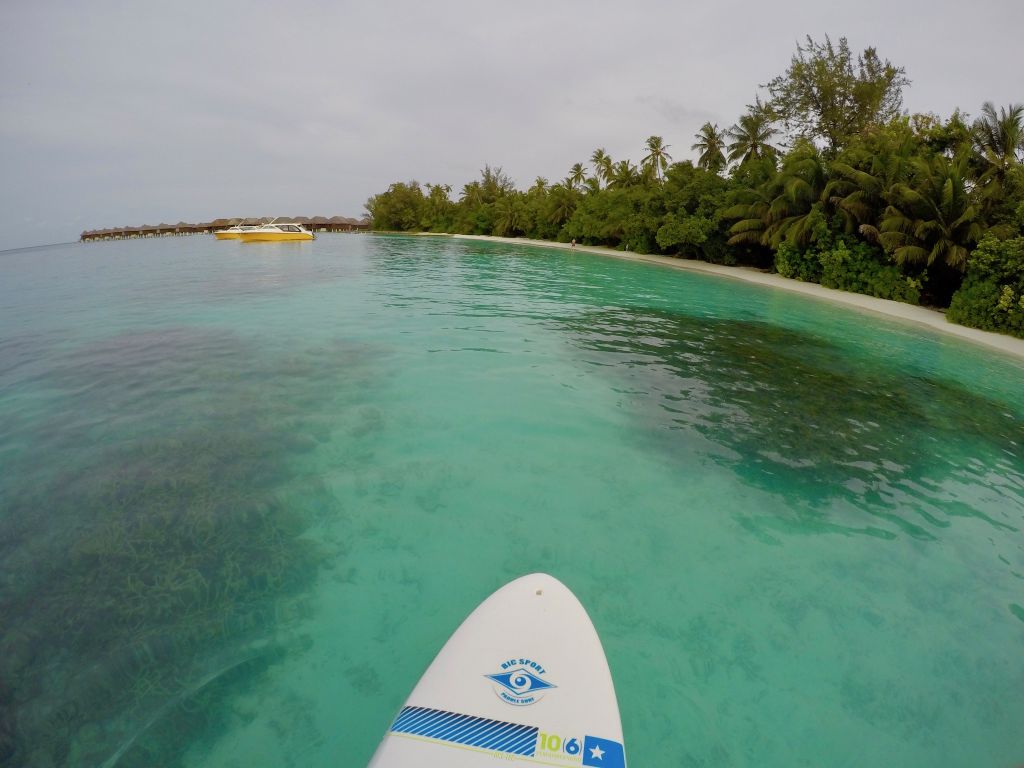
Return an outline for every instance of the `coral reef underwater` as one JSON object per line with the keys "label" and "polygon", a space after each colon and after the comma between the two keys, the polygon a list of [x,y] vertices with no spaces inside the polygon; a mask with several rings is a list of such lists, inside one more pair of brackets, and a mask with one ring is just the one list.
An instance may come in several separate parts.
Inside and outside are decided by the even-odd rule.
{"label": "coral reef underwater", "polygon": [[325,559],[339,555],[309,533],[322,518],[337,514],[331,494],[297,461],[329,437],[331,427],[323,413],[344,413],[344,397],[364,386],[370,357],[366,351],[343,343],[273,354],[234,334],[217,330],[183,328],[121,335],[62,353],[54,366],[25,385],[47,397],[34,415],[0,409],[5,465],[0,490],[0,764],[15,767],[175,765],[184,746],[215,734],[230,715],[229,697],[258,679],[283,654],[302,651],[302,638],[297,629],[307,611],[304,599]]}

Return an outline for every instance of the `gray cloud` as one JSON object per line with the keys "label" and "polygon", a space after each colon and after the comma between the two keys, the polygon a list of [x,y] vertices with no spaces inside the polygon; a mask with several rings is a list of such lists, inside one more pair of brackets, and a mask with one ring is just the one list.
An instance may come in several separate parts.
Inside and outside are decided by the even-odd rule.
{"label": "gray cloud", "polygon": [[469,2],[353,2],[225,3],[35,2],[8,0],[0,8],[0,248],[75,239],[82,228],[263,213],[360,215],[365,198],[396,180],[446,181],[458,189],[486,163],[502,166],[523,186],[539,174],[555,180],[601,145],[617,158],[639,159],[646,136],[663,135],[676,159],[689,158],[693,135],[705,120],[731,125],[766,79],[783,71],[801,36],[848,35],[853,46],[877,45],[882,55],[906,67],[914,83],[906,97],[907,109],[948,114],[956,105],[975,113],[984,100],[1023,101],[1015,40],[1024,23],[1024,5],[1014,0],[978,0],[967,14],[962,3],[946,0],[924,4],[869,0],[847,7],[806,0],[786,0],[758,6],[736,0],[702,5],[664,2]]}

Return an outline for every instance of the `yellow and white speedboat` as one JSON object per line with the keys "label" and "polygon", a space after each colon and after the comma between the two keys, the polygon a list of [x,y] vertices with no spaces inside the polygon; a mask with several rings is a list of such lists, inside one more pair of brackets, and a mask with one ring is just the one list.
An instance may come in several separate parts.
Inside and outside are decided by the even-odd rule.
{"label": "yellow and white speedboat", "polygon": [[248,228],[244,231],[238,233],[238,238],[244,242],[269,241],[297,241],[314,239],[313,233],[300,224],[291,222],[276,223],[272,222],[261,226]]}

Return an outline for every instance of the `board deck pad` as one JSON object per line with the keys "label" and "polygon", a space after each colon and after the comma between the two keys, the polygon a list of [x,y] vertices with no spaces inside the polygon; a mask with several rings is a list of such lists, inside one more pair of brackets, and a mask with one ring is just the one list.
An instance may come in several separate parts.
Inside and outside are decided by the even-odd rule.
{"label": "board deck pad", "polygon": [[577,767],[626,768],[619,712],[611,676],[600,640],[584,608],[568,588],[547,574],[532,574],[513,581],[490,596],[458,628],[423,675],[392,724],[369,765],[373,768],[420,766],[427,768],[473,768],[496,765],[546,765],[566,768]]}

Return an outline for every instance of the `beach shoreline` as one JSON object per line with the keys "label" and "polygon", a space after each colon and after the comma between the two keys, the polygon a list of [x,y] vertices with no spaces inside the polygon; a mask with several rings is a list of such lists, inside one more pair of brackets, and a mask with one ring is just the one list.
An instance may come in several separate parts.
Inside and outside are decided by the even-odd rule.
{"label": "beach shoreline", "polygon": [[696,260],[648,254],[638,254],[605,247],[580,245],[532,239],[460,234],[447,235],[424,233],[428,236],[443,236],[459,239],[568,250],[657,265],[733,279],[799,294],[926,327],[934,331],[969,341],[1004,353],[1024,362],[1024,339],[968,327],[948,322],[942,311],[830,288],[818,284],[799,281],[749,267],[716,265]]}

